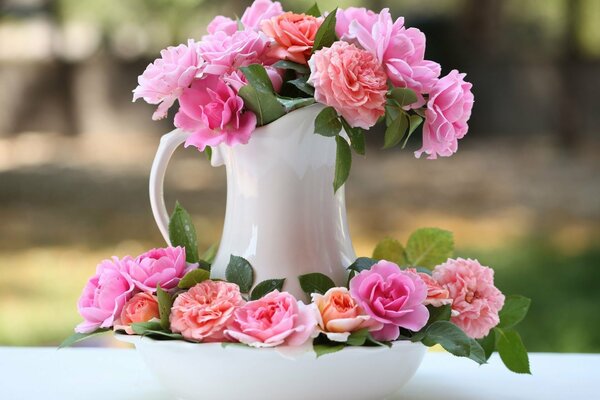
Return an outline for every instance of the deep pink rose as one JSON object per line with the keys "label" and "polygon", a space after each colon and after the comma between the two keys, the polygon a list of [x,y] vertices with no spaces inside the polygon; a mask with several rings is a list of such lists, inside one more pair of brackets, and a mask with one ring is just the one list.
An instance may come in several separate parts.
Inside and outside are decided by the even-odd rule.
{"label": "deep pink rose", "polygon": [[[240,20],[240,22],[244,30],[250,30],[259,31],[261,22],[284,13],[281,4],[278,2],[273,2],[269,0],[255,0],[251,6],[247,7]],[[216,16],[209,24],[207,28],[208,32],[212,34],[219,31],[223,31],[229,35],[233,35],[238,29],[238,22],[228,17],[220,16]]]}
{"label": "deep pink rose", "polygon": [[149,104],[160,104],[151,119],[158,120],[166,117],[167,112],[181,94],[184,88],[189,87],[193,80],[198,74],[203,62],[198,52],[197,44],[193,40],[189,40],[187,45],[182,44],[176,47],[169,47],[161,51],[161,57],[156,60],[146,68],[143,74],[139,76],[138,81],[139,85],[133,92],[133,101],[142,98]]}
{"label": "deep pink rose", "polygon": [[118,319],[114,323],[114,331],[123,330],[127,334],[132,335],[135,334],[131,325],[137,323],[147,322],[153,320],[158,320],[160,317],[158,302],[156,296],[146,293],[137,293],[125,304]]}
{"label": "deep pink rose", "polygon": [[430,92],[425,113],[426,117],[423,127],[423,141],[422,148],[414,153],[417,158],[423,153],[429,154],[428,159],[436,159],[438,155],[446,157],[451,155],[457,151],[458,140],[464,137],[468,130],[468,121],[470,117],[474,99],[473,93],[471,92],[472,84],[464,81],[465,74],[453,69],[448,75],[438,80]]}
{"label": "deep pink rose", "polygon": [[250,137],[256,126],[256,117],[254,113],[247,111],[243,111],[244,103],[241,97],[237,95],[235,91],[220,78],[214,75],[209,75],[202,79],[195,80],[191,87],[185,90],[180,98],[180,108],[175,117],[175,126],[192,133],[185,143],[186,147],[192,145],[203,151],[206,146],[215,146],[221,143],[225,143],[230,146],[239,143],[245,144],[249,141]]}
{"label": "deep pink rose", "polygon": [[99,328],[108,328],[112,326],[115,319],[121,312],[124,305],[131,296],[135,286],[126,272],[128,264],[132,264],[136,262],[130,257],[126,257],[121,260],[114,256],[111,260],[104,260],[97,266],[96,273],[87,283],[83,290],[78,302],[78,312],[83,317],[84,321],[75,327],[75,331],[79,333],[89,333],[94,331]]}
{"label": "deep pink rose", "polygon": [[229,341],[223,332],[233,317],[233,312],[244,303],[237,285],[228,282],[207,280],[196,285],[176,298],[172,307],[170,317],[171,330],[176,333],[181,333],[184,338],[195,341],[204,342],[216,342]]}
{"label": "deep pink rose", "polygon": [[155,248],[137,257],[136,262],[127,264],[127,272],[136,286],[142,291],[150,293],[156,292],[158,284],[163,290],[168,290],[176,288],[181,278],[184,276],[188,269],[186,262],[186,255],[185,248],[179,247]]}
{"label": "deep pink rose", "polygon": [[315,87],[315,100],[332,107],[353,127],[369,128],[375,124],[379,118],[385,114],[385,105],[387,88],[386,75],[374,55],[353,45],[338,40],[329,48],[324,48],[318,51],[310,58],[309,63],[311,74],[308,81]]}
{"label": "deep pink rose", "polygon": [[233,320],[225,334],[240,342],[253,347],[272,347],[280,345],[299,346],[318,335],[317,324],[317,312],[313,304],[306,305],[296,299],[290,294],[286,292],[280,292],[276,290],[255,301],[250,301],[235,311]]}
{"label": "deep pink rose", "polygon": [[476,260],[458,258],[451,259],[435,268],[432,275],[435,280],[448,290],[453,301],[451,309],[459,314],[452,317],[451,321],[462,329],[469,337],[477,339],[485,337],[493,327],[499,323],[499,312],[504,304],[505,296],[494,285],[494,272],[491,268],[483,266]]}
{"label": "deep pink rose", "polygon": [[398,328],[404,328],[413,331],[418,331],[425,326],[429,317],[429,312],[423,303],[427,297],[427,287],[421,278],[416,273],[400,269],[398,265],[382,259],[369,270],[364,270],[353,278],[350,282],[350,292],[367,314],[384,325],[382,329],[371,333],[376,340],[389,341],[396,340],[400,333]]}
{"label": "deep pink rose", "polygon": [[230,35],[224,31],[220,31],[204,36],[198,44],[198,50],[200,55],[206,62],[202,69],[202,73],[221,76],[232,72],[240,67],[256,63],[263,63],[269,43],[268,40],[264,34],[250,30],[237,31]]}

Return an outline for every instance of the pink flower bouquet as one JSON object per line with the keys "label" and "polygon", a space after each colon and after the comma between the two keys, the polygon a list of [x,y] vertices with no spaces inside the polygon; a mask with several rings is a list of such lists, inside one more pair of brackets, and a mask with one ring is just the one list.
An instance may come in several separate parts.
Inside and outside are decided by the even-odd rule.
{"label": "pink flower bouquet", "polygon": [[[405,25],[404,18],[393,19],[388,8],[378,13],[362,8],[337,9],[322,16],[316,5],[305,13],[284,12],[280,3],[267,0],[256,0],[243,14],[239,22],[223,16],[217,16],[208,24],[208,33],[198,41],[190,39],[187,44],[167,48],[141,75],[133,99],[141,99],[158,106],[152,119],[161,119],[167,116],[168,110],[178,102],[174,120],[175,127],[192,133],[186,143],[203,151],[223,143],[229,146],[248,143],[256,127],[267,124],[298,108],[318,102],[325,106],[315,121],[315,133],[336,138],[336,142],[346,156],[337,159],[334,191],[343,185],[351,165],[351,148],[364,155],[364,133],[380,121],[386,124],[383,148],[390,148],[402,143],[403,148],[413,133],[422,125],[422,146],[414,155],[427,154],[429,159],[449,156],[457,151],[458,140],[466,135],[473,102],[472,85],[464,80],[466,74],[453,70],[445,76],[441,76],[441,66],[425,57],[426,37],[420,30]],[[348,136],[340,136],[343,129]]]}

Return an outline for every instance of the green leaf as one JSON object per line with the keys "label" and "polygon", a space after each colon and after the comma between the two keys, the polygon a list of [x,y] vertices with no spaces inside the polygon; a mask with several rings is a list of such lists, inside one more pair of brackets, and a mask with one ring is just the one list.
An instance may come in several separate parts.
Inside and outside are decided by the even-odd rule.
{"label": "green leaf", "polygon": [[346,344],[350,346],[363,346],[366,342],[369,337],[369,330],[370,329],[366,328],[351,333],[347,340]]}
{"label": "green leaf", "polygon": [[169,293],[165,291],[159,286],[157,286],[157,295],[159,311],[161,327],[165,330],[169,330],[170,326],[169,318],[173,301]]}
{"label": "green leaf", "polygon": [[226,280],[239,286],[242,293],[249,293],[254,281],[254,271],[249,261],[242,257],[231,255],[229,264],[226,269]]}
{"label": "green leaf", "polygon": [[481,365],[487,363],[487,360],[485,352],[479,342],[478,342],[474,339],[470,339],[470,353],[468,357],[472,360],[476,362]]}
{"label": "green leaf", "polygon": [[407,88],[394,88],[388,93],[388,97],[392,99],[397,102],[399,106],[404,107],[410,105],[414,103],[418,100],[416,93],[412,90]]}
{"label": "green leaf", "polygon": [[278,279],[266,280],[256,285],[252,291],[250,297],[251,300],[256,300],[261,298],[267,294],[275,290],[283,291],[282,290],[285,281],[285,277],[284,279]]}
{"label": "green leaf", "polygon": [[274,66],[273,67],[281,69],[284,69],[293,70],[301,74],[309,74],[310,70],[308,66],[290,61],[286,60],[281,60],[272,65]]}
{"label": "green leaf", "polygon": [[334,193],[344,184],[349,176],[352,162],[352,156],[350,147],[347,142],[344,138],[340,136],[336,136],[336,142],[337,146],[336,155],[336,161],[334,179],[333,185]]}
{"label": "green leaf", "polygon": [[184,289],[186,290],[206,280],[210,279],[210,274],[207,270],[198,268],[190,271],[185,274],[183,278],[179,281],[178,286],[180,289]]}
{"label": "green leaf", "polygon": [[321,273],[308,273],[310,274],[301,275],[298,277],[300,285],[303,291],[309,296],[314,293],[324,294],[328,290],[333,287],[335,287],[335,283],[327,276]]}
{"label": "green leaf", "polygon": [[172,246],[181,246],[185,248],[186,254],[186,261],[189,263],[195,263],[199,261],[198,252],[196,231],[189,214],[177,201],[173,214],[171,216],[169,223],[169,235]]}
{"label": "green leaf", "polygon": [[393,101],[389,101],[395,104],[386,104],[385,107],[385,118],[386,126],[389,127],[398,116],[402,113],[404,112]]}
{"label": "green leaf", "polygon": [[484,351],[486,361],[490,358],[493,353],[495,349],[496,343],[495,334],[494,330],[491,330],[488,335],[481,339],[477,339],[478,343],[480,344]]}
{"label": "green leaf", "polygon": [[411,265],[432,268],[444,262],[452,256],[454,248],[453,236],[451,232],[435,228],[422,228],[412,233],[408,240],[406,251],[407,259]]}
{"label": "green leaf", "polygon": [[391,348],[392,347],[392,343],[388,341],[380,341],[373,339],[373,337],[369,334],[365,343],[366,346],[376,346],[387,347]]}
{"label": "green leaf", "polygon": [[288,84],[290,84],[294,86],[299,90],[307,95],[314,96],[315,88],[307,82],[306,78],[296,78],[298,79],[293,79],[285,82]]}
{"label": "green leaf", "polygon": [[531,299],[518,295],[512,295],[506,297],[504,305],[499,313],[500,321],[497,327],[504,329],[508,329],[514,327],[524,319],[529,309],[531,303]]}
{"label": "green leaf", "polygon": [[471,351],[471,340],[462,330],[452,323],[447,321],[436,321],[427,328],[425,338],[429,341],[439,344],[450,353],[457,356],[468,357]]}
{"label": "green leaf", "polygon": [[343,350],[345,346],[344,344],[329,345],[325,344],[315,344],[314,346],[313,344],[313,349],[316,354],[318,358],[324,355],[334,353]]}
{"label": "green leaf", "polygon": [[512,372],[529,374],[531,373],[527,351],[523,343],[519,334],[514,330],[504,331],[499,328],[494,328],[496,339],[496,347],[501,359],[507,368]]}
{"label": "green leaf", "polygon": [[212,147],[208,146],[206,146],[204,152],[204,153],[209,161],[213,160],[212,159]]}
{"label": "green leaf", "polygon": [[258,64],[251,64],[251,65],[244,67],[239,68],[245,76],[249,84],[253,86],[257,91],[265,93],[274,93],[274,89],[271,81],[266,70],[262,65]]}
{"label": "green leaf", "polygon": [[153,338],[153,339],[164,340],[184,340],[184,337],[180,334],[162,331],[148,330],[146,330],[143,335],[143,336],[147,336]]}
{"label": "green leaf", "polygon": [[163,329],[160,322],[153,321],[149,321],[147,322],[135,323],[131,324],[131,327],[134,332],[139,335],[144,335],[149,331],[157,332],[161,332]]}
{"label": "green leaf", "polygon": [[66,338],[58,347],[58,349],[69,347],[76,343],[87,339],[110,331],[110,329],[104,328],[102,329],[98,329],[93,332],[89,333],[75,333]]}
{"label": "green leaf", "polygon": [[322,15],[317,3],[316,2],[313,6],[308,9],[305,13],[306,15],[310,15],[315,17],[319,17]]}
{"label": "green leaf", "polygon": [[285,108],[277,101],[277,97],[272,93],[268,93],[260,92],[250,84],[244,86],[239,90],[238,94],[244,101],[245,107],[256,115],[257,119],[257,126],[262,126],[274,121],[284,115],[285,115]]}
{"label": "green leaf", "polygon": [[383,149],[388,149],[393,147],[397,145],[402,139],[408,127],[408,120],[406,114],[402,111],[393,121],[387,128],[384,135],[384,144]]}
{"label": "green leaf", "polygon": [[277,99],[281,105],[282,104],[287,112],[293,111],[293,110],[307,106],[315,103],[314,98],[292,98],[277,96]]}
{"label": "green leaf", "polygon": [[405,136],[404,141],[402,145],[403,150],[406,146],[408,141],[412,134],[418,127],[422,122],[423,118],[417,115],[410,115],[409,118],[409,128],[407,133]]}
{"label": "green leaf", "polygon": [[312,51],[313,55],[317,51],[324,47],[330,47],[337,39],[335,30],[336,24],[336,19],[337,7],[328,15],[322,23],[318,30],[316,34]]}
{"label": "green leaf", "polygon": [[206,261],[206,262],[211,264],[213,263],[219,248],[219,244],[213,244],[201,255],[200,259]]}
{"label": "green leaf", "polygon": [[372,256],[374,259],[391,261],[399,265],[406,265],[407,263],[404,247],[397,240],[387,237],[389,238],[385,238],[378,243],[375,248]]}
{"label": "green leaf", "polygon": [[365,139],[364,131],[358,127],[355,128],[350,126],[348,122],[342,117],[339,117],[345,132],[349,135],[351,146],[354,150],[356,152],[361,155],[365,155],[366,150]]}
{"label": "green leaf", "polygon": [[440,321],[449,321],[451,317],[451,305],[447,304],[439,307],[434,307],[430,305],[427,306],[430,316],[428,322],[430,325],[435,322]]}
{"label": "green leaf", "polygon": [[326,107],[322,110],[321,110],[315,119],[315,133],[325,136],[330,137],[336,136],[341,131],[342,125],[338,117],[337,113],[333,107]]}
{"label": "green leaf", "polygon": [[360,257],[356,259],[354,263],[347,267],[348,270],[357,271],[355,272],[360,272],[364,270],[370,270],[371,267],[379,261],[377,260],[372,258],[364,257]]}

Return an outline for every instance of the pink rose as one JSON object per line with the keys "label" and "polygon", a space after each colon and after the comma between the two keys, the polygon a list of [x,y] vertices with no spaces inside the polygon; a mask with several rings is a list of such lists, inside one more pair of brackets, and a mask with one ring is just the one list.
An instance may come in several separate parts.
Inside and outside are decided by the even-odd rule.
{"label": "pink rose", "polygon": [[427,296],[427,286],[416,273],[400,269],[396,264],[383,260],[372,266],[370,270],[364,270],[353,278],[350,282],[350,292],[367,314],[384,325],[382,329],[371,333],[376,340],[389,341],[396,340],[400,333],[398,328],[404,328],[413,331],[418,331],[425,326],[429,317],[429,312],[424,304]]}
{"label": "pink rose", "polygon": [[323,295],[316,293],[311,294],[312,300],[318,310],[318,324],[320,329],[330,340],[340,342],[346,342],[351,333],[366,328],[370,330],[380,330],[384,325],[369,317],[352,297],[348,289],[343,287],[336,287],[330,289]]}
{"label": "pink rose", "polygon": [[[269,0],[255,0],[251,6],[247,7],[240,20],[241,25],[243,26],[244,30],[251,30],[258,31],[260,28],[260,24],[263,20],[272,18],[283,13],[282,5],[278,2],[273,2]],[[216,16],[209,24],[207,28],[208,32],[212,34],[219,31],[223,31],[229,35],[233,35],[238,29],[238,23],[234,20],[230,18],[221,16]]]}
{"label": "pink rose", "polygon": [[494,285],[494,271],[490,268],[483,266],[476,260],[458,258],[448,260],[447,262],[436,267],[433,272],[433,278],[440,284],[448,290],[453,301],[451,309],[459,314],[451,317],[451,322],[457,325],[469,336],[476,339],[485,337],[493,327],[499,323],[499,312],[504,304],[505,297]]}
{"label": "pink rose", "polygon": [[230,18],[219,15],[214,18],[207,26],[207,31],[211,34],[221,31],[229,35],[233,35],[238,29],[238,25],[236,21]]}
{"label": "pink rose", "polygon": [[185,143],[186,147],[192,145],[203,151],[206,146],[215,146],[221,143],[231,146],[237,143],[247,143],[256,126],[256,116],[251,112],[243,111],[244,103],[241,97],[237,95],[235,91],[220,78],[213,75],[209,75],[202,79],[194,81],[191,87],[184,91],[180,99],[180,108],[175,117],[175,126],[192,133]]}
{"label": "pink rose", "polygon": [[189,87],[193,80],[198,74],[203,62],[198,53],[197,45],[193,40],[189,40],[187,45],[182,44],[176,47],[169,47],[161,51],[161,57],[148,66],[142,75],[139,76],[138,81],[139,85],[133,92],[133,101],[142,98],[149,104],[160,104],[152,117],[153,120],[158,120],[166,117],[167,112],[181,94],[184,88]]}
{"label": "pink rose", "polygon": [[464,137],[468,130],[468,123],[475,98],[471,92],[472,84],[464,81],[465,74],[454,70],[446,76],[438,80],[430,92],[425,113],[426,117],[423,127],[423,141],[422,148],[414,153],[417,158],[423,153],[429,154],[429,159],[436,159],[438,155],[446,157],[451,155],[457,151],[458,140]]}
{"label": "pink rose", "polygon": [[130,335],[134,334],[131,324],[151,321],[151,320],[160,318],[158,303],[158,301],[156,297],[148,293],[137,293],[126,303],[121,312],[119,319],[114,322],[114,330],[123,330]]}
{"label": "pink rose", "polygon": [[269,42],[267,38],[261,33],[249,30],[244,31],[237,31],[232,34],[220,31],[204,36],[198,44],[198,50],[200,55],[206,62],[202,69],[202,73],[221,76],[232,72],[240,67],[256,63],[261,63],[265,57]]}
{"label": "pink rose", "polygon": [[179,247],[155,248],[137,257],[136,262],[127,264],[127,272],[136,286],[144,292],[153,293],[157,291],[157,285],[160,285],[162,289],[167,290],[176,288],[181,278],[184,276],[188,269],[186,262],[186,255],[185,248]]}
{"label": "pink rose", "polygon": [[[229,85],[237,92],[244,86],[247,84],[247,80],[244,74],[240,71],[235,71],[232,73],[224,76],[223,81]],[[272,67],[273,66],[264,66],[268,76],[273,86],[275,92],[279,92],[283,84],[283,76],[284,70]]]}
{"label": "pink rose", "polygon": [[83,317],[84,321],[75,327],[75,331],[79,333],[89,333],[94,331],[99,328],[108,328],[112,326],[115,318],[120,314],[124,305],[131,295],[134,289],[134,285],[127,273],[125,272],[128,264],[135,263],[131,257],[126,257],[121,260],[114,256],[111,260],[104,260],[97,266],[96,273],[87,283],[83,290],[78,302],[78,312]]}
{"label": "pink rose", "polygon": [[315,88],[315,99],[319,102],[334,107],[339,114],[343,116],[352,127],[359,127],[367,129],[374,125],[380,117],[385,114],[385,106],[387,87],[387,78],[377,59],[370,53],[345,42],[337,41],[329,48],[324,48],[316,52],[309,61],[311,73],[309,81]]}
{"label": "pink rose", "polygon": [[253,347],[272,347],[280,345],[299,346],[318,335],[316,310],[313,305],[306,305],[296,299],[290,294],[286,292],[280,292],[276,290],[255,301],[250,301],[235,311],[233,320],[226,332],[228,336],[240,342]]}
{"label": "pink rose", "polygon": [[374,25],[377,20],[378,16],[376,13],[363,7],[362,8],[350,7],[346,9],[338,9],[336,13],[336,33],[337,37],[344,41],[353,42],[354,37],[350,34],[350,24],[354,21],[360,25],[366,27],[370,27]]}
{"label": "pink rose", "polygon": [[212,342],[229,341],[223,332],[230,322],[236,309],[244,303],[237,285],[228,282],[207,280],[196,285],[176,298],[172,307],[170,317],[171,330],[175,333],[181,333],[184,338],[195,341],[204,342]]}
{"label": "pink rose", "polygon": [[297,14],[289,12],[274,17],[268,20],[263,21],[261,25],[262,31],[268,36],[274,39],[275,43],[271,47],[268,54],[272,57],[277,59],[288,60],[301,64],[306,64],[311,55],[315,37],[318,30],[323,20],[322,18],[303,14]]}
{"label": "pink rose", "polygon": [[445,305],[452,304],[452,300],[447,289],[443,287],[427,273],[417,272],[416,269],[410,268],[406,270],[416,273],[423,281],[427,287],[427,297],[423,304],[430,305],[434,307],[440,307]]}

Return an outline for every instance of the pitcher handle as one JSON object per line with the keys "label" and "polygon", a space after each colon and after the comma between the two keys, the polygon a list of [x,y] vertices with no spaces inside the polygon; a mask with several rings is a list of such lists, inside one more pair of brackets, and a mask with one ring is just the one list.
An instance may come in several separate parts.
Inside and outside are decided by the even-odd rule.
{"label": "pitcher handle", "polygon": [[165,206],[164,193],[164,180],[167,167],[170,160],[174,152],[180,145],[184,143],[190,134],[180,129],[176,129],[162,136],[160,143],[151,168],[149,183],[149,195],[152,212],[156,223],[166,243],[170,246],[169,231],[168,227],[169,223],[169,215]]}

